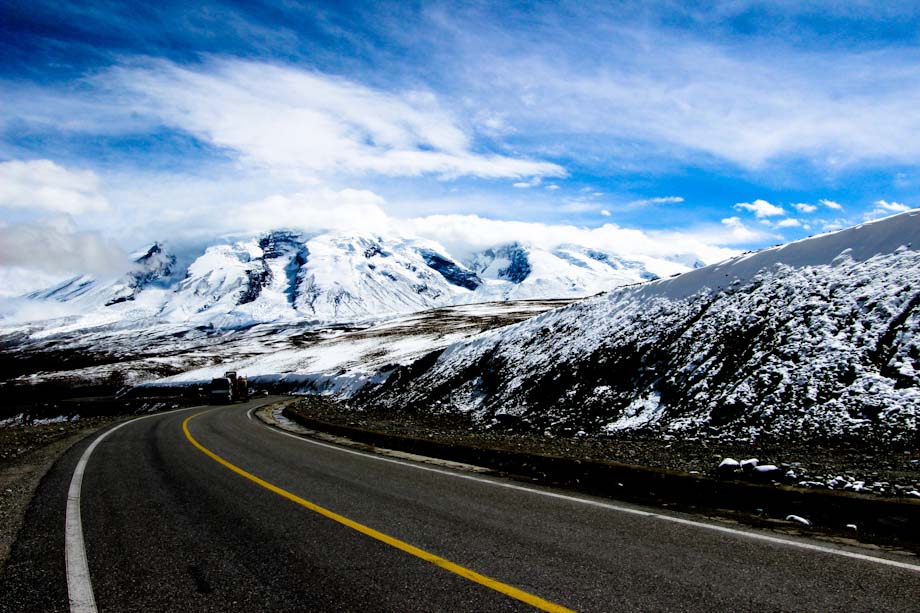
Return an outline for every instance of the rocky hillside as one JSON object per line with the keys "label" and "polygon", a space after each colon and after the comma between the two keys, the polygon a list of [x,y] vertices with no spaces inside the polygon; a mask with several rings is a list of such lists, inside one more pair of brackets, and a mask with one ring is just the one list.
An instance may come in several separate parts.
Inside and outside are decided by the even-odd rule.
{"label": "rocky hillside", "polygon": [[688,436],[705,435],[749,440],[764,437],[877,439],[911,445],[920,444],[920,250],[920,211],[914,210],[891,218],[743,256],[672,278],[623,288],[447,348],[393,374],[383,386],[363,394],[359,401],[381,407],[470,412],[480,419],[518,428],[591,433],[641,431]]}

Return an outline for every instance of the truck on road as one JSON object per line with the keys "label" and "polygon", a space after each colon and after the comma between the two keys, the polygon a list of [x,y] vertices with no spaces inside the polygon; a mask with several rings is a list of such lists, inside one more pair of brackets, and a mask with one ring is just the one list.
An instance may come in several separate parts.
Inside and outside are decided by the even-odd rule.
{"label": "truck on road", "polygon": [[243,401],[248,400],[249,396],[248,382],[245,377],[238,375],[236,371],[227,371],[224,376],[212,379],[209,388],[209,399],[211,403],[218,404],[228,404],[238,400]]}
{"label": "truck on road", "polygon": [[227,404],[232,403],[234,399],[233,390],[233,386],[229,378],[225,377],[212,378],[209,388],[208,399],[213,404]]}

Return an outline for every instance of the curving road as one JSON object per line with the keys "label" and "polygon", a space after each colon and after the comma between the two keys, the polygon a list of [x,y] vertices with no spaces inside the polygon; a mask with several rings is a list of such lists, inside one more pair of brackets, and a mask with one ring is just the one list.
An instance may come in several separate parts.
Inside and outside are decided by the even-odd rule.
{"label": "curving road", "polygon": [[99,610],[126,611],[383,610],[465,611],[546,610],[916,610],[920,601],[920,567],[891,556],[892,564],[823,544],[794,539],[793,546],[763,533],[700,524],[694,519],[587,497],[580,498],[480,475],[383,458],[281,434],[246,414],[264,401],[227,407],[190,409],[139,419],[74,447],[55,466],[40,486],[0,584],[0,608],[12,611],[69,610],[65,549],[75,538],[64,530],[68,490],[78,463],[94,440],[100,440],[85,465],[80,500],[82,537],[91,583],[86,583]]}

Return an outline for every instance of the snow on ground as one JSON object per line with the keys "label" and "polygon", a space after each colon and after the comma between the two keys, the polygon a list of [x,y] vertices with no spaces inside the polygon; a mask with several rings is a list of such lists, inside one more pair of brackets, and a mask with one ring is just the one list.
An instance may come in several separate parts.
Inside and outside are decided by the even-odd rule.
{"label": "snow on ground", "polygon": [[[251,347],[248,356],[186,371],[180,374],[159,380],[160,384],[202,382],[221,375],[228,370],[235,370],[256,381],[283,381],[296,388],[299,382],[305,390],[351,395],[370,382],[380,383],[395,367],[409,364],[429,353],[463,341],[493,325],[520,320],[558,305],[558,302],[536,302],[512,302],[452,307],[394,318],[366,328],[351,330],[326,332],[307,346],[280,348],[267,352],[257,352]],[[498,322],[483,318],[498,318]]]}
{"label": "snow on ground", "polygon": [[412,382],[381,389],[373,401],[394,406],[454,406],[463,411],[473,407],[485,420],[498,413],[510,413],[541,422],[588,430],[653,427],[682,432],[723,431],[737,437],[872,435],[904,438],[915,436],[920,418],[920,270],[920,211],[916,211],[732,259],[673,278],[618,289],[449,347],[429,369]]}
{"label": "snow on ground", "polygon": [[396,366],[408,364],[430,352],[467,339],[495,326],[504,326],[571,302],[563,300],[514,302],[446,307],[354,325],[331,326],[293,321],[258,324],[243,328],[214,329],[206,326],[190,329],[181,323],[163,323],[142,327],[121,323],[51,334],[41,333],[30,337],[16,336],[17,350],[34,358],[50,355],[40,372],[25,373],[12,381],[25,385],[54,381],[104,382],[117,375],[129,384],[200,384],[233,369],[259,383],[277,383],[286,389],[351,395],[368,383],[382,381]]}

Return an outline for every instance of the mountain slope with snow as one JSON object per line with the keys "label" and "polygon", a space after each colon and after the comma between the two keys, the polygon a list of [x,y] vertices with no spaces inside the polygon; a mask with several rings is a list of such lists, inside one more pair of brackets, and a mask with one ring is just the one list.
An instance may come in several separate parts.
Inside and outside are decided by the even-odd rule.
{"label": "mountain slope with snow", "polygon": [[445,306],[507,300],[581,297],[655,277],[648,267],[650,263],[626,259],[616,254],[569,244],[550,250],[514,243],[477,253],[463,262],[436,243],[423,239],[365,234],[333,234],[305,235],[290,231],[276,231],[210,246],[199,253],[178,257],[162,245],[156,244],[137,259],[133,270],[123,278],[111,282],[82,276],[29,296],[32,302],[70,306],[78,316],[50,323],[47,331],[73,330],[117,323],[144,326],[155,321],[232,330],[263,323],[303,321],[324,322],[355,322]]}
{"label": "mountain slope with snow", "polygon": [[916,211],[739,257],[669,279],[619,289],[447,348],[428,368],[402,371],[360,400],[384,407],[451,407],[487,420],[503,414],[539,429],[598,432],[633,430],[741,437],[851,437],[919,443],[920,386],[920,211]]}

